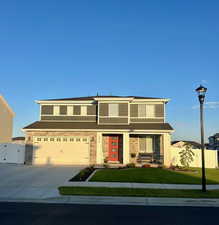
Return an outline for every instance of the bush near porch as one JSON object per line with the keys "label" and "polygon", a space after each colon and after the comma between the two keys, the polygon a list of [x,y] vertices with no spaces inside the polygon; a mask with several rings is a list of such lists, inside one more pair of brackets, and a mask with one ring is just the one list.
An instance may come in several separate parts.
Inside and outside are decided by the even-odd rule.
{"label": "bush near porch", "polygon": [[[162,168],[128,168],[126,169],[106,169],[98,170],[91,179],[90,181],[97,182],[120,182],[143,183],[151,183],[172,184],[201,184],[201,168],[192,168],[190,172],[180,171],[175,171],[169,170]],[[207,184],[219,184],[219,169],[206,169]]]}

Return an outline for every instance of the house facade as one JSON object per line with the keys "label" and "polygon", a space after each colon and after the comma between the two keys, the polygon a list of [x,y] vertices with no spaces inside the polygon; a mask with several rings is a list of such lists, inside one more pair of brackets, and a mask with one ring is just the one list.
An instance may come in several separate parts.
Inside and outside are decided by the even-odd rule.
{"label": "house facade", "polygon": [[167,166],[170,164],[170,157],[171,135],[173,128],[166,122],[165,107],[169,99],[131,96],[126,97],[122,96],[93,96],[89,97],[41,100],[36,102],[40,105],[40,119],[22,129],[26,135],[26,145],[25,162],[28,164],[60,164],[85,165],[89,164],[96,165],[101,165],[105,163],[113,164],[144,163],[146,162],[163,164]]}
{"label": "house facade", "polygon": [[0,143],[9,143],[12,141],[13,123],[13,118],[15,114],[14,113],[10,107],[5,99],[0,94]]}

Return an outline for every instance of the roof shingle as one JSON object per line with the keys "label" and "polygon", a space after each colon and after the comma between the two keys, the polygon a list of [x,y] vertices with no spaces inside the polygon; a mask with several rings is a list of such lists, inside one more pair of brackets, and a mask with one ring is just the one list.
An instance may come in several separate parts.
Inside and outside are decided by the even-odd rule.
{"label": "roof shingle", "polygon": [[37,121],[23,128],[24,129],[72,129],[98,129],[96,130],[101,129],[119,130],[123,129],[128,130],[172,130],[174,129],[167,123],[147,123],[123,125],[99,125],[95,122],[86,122],[88,123],[82,122],[59,122]]}

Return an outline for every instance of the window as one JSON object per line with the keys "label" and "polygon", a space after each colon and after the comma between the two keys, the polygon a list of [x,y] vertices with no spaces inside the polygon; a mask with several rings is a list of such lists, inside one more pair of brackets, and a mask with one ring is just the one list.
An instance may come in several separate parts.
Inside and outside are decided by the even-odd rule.
{"label": "window", "polygon": [[41,138],[37,138],[37,141],[41,141]]}
{"label": "window", "polygon": [[53,105],[42,105],[41,108],[41,114],[44,115],[53,115]]}
{"label": "window", "polygon": [[70,142],[74,142],[74,138],[70,138]]}
{"label": "window", "polygon": [[86,116],[87,114],[87,106],[81,106],[81,116]]}
{"label": "window", "polygon": [[69,105],[71,106],[67,106],[67,114],[68,116],[72,116],[73,114],[73,106]]}
{"label": "window", "polygon": [[57,116],[60,114],[60,109],[58,105],[55,105],[54,108],[54,115]]}
{"label": "window", "polygon": [[118,104],[109,104],[109,114],[108,112],[109,117],[117,117],[119,115]]}
{"label": "window", "polygon": [[146,105],[146,117],[152,118],[155,117],[155,105]]}
{"label": "window", "polygon": [[67,142],[67,138],[63,138],[63,142]]}
{"label": "window", "polygon": [[50,141],[53,142],[54,140],[54,138],[50,138]]}
{"label": "window", "polygon": [[80,138],[76,138],[76,142],[80,142]]}
{"label": "window", "polygon": [[138,107],[138,117],[149,118],[154,118],[155,116],[155,105],[141,104],[139,104]]}
{"label": "window", "polygon": [[57,138],[56,140],[57,142],[61,142],[61,138]]}
{"label": "window", "polygon": [[48,138],[44,138],[45,143],[47,140],[48,142]]}

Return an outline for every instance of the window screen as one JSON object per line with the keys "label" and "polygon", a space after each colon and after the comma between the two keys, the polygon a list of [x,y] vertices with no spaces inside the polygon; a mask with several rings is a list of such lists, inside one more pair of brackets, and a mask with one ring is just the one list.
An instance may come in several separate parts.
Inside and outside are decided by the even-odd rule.
{"label": "window screen", "polygon": [[109,104],[109,116],[112,117],[118,116],[118,104]]}

